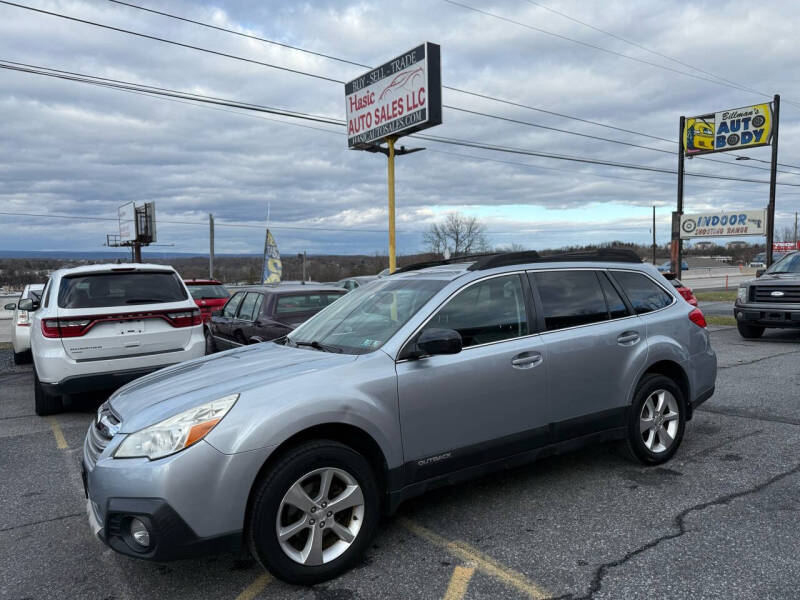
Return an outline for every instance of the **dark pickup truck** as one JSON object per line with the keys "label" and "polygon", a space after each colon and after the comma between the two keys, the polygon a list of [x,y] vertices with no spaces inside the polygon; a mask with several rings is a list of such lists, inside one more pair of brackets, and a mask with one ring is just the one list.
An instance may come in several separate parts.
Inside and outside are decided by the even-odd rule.
{"label": "dark pickup truck", "polygon": [[734,315],[740,335],[744,338],[759,338],[766,328],[800,328],[800,252],[794,252],[786,255],[763,272],[758,278],[741,284],[738,291],[738,296],[734,306]]}

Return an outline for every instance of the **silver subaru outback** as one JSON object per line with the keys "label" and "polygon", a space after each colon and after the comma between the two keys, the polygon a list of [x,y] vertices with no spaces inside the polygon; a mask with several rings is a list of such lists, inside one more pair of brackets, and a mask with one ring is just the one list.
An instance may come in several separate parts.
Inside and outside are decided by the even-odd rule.
{"label": "silver subaru outback", "polygon": [[635,459],[647,464],[661,464],[676,453],[694,409],[714,393],[717,362],[701,312],[685,302],[652,266],[642,264],[633,252],[609,251],[541,257],[533,251],[411,266],[352,291],[281,340],[244,347],[169,367],[125,385],[100,407],[85,440],[83,466],[89,519],[98,537],[116,551],[137,558],[163,560],[246,546],[260,564],[285,581],[308,584],[331,578],[351,566],[369,544],[381,514],[391,514],[402,501],[430,489],[595,442],[622,439]]}

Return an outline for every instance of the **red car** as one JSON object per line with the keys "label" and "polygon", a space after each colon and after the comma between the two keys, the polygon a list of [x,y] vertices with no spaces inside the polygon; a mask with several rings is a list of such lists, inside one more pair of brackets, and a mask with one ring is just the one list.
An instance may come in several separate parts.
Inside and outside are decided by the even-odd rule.
{"label": "red car", "polygon": [[671,283],[685,300],[691,305],[696,307],[698,302],[696,298],[693,293],[692,289],[684,285],[680,280],[673,277],[667,277]]}
{"label": "red car", "polygon": [[184,282],[198,307],[200,308],[204,323],[210,321],[212,313],[217,310],[221,310],[227,301],[230,295],[228,291],[219,281],[208,279],[186,279]]}

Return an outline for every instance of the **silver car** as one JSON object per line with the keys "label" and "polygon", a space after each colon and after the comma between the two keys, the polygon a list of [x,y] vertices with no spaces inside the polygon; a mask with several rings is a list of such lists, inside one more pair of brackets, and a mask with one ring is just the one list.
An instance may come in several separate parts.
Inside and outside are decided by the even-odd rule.
{"label": "silver car", "polygon": [[547,257],[525,252],[413,266],[354,290],[280,340],[236,349],[170,367],[127,384],[101,406],[85,440],[83,464],[89,518],[99,538],[118,552],[134,557],[161,560],[245,546],[262,565],[285,581],[308,584],[331,578],[351,566],[370,543],[381,513],[391,514],[402,501],[431,489],[598,441],[622,440],[635,458],[646,464],[661,464],[676,453],[693,410],[715,392],[716,360],[701,312],[685,302],[654,268],[624,250]]}

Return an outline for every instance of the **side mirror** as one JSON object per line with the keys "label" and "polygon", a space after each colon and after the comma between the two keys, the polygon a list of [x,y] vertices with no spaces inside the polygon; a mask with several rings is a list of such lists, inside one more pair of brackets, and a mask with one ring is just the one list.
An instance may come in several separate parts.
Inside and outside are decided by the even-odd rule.
{"label": "side mirror", "polygon": [[452,329],[436,328],[424,329],[418,339],[416,345],[422,355],[431,355],[456,354],[462,351],[462,339],[460,334],[456,331]]}
{"label": "side mirror", "polygon": [[26,298],[20,300],[18,304],[18,309],[25,311],[36,311],[39,307],[39,303],[30,298]]}
{"label": "side mirror", "polygon": [[9,303],[4,306],[4,310],[11,311],[15,310],[17,308],[17,304],[15,303]]}
{"label": "side mirror", "polygon": [[760,268],[756,270],[756,276],[757,278],[762,276],[765,273],[766,269],[762,268]]}

